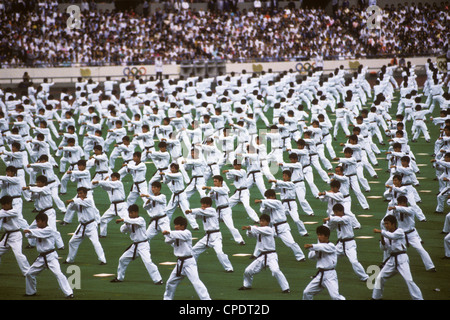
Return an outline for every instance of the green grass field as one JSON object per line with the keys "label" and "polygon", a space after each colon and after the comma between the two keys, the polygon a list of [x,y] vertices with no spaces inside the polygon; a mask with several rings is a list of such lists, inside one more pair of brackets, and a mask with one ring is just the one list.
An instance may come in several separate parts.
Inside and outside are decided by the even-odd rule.
{"label": "green grass field", "polygon": [[[226,226],[222,222],[223,248],[234,267],[234,273],[227,273],[222,269],[213,249],[209,249],[199,257],[198,264],[200,278],[205,284],[213,300],[301,300],[303,291],[316,271],[314,261],[296,262],[291,250],[277,238],[277,249],[280,267],[290,284],[291,294],[283,294],[268,268],[255,276],[252,291],[238,291],[242,284],[244,270],[251,262],[248,256],[233,256],[237,254],[252,254],[256,240],[247,237],[241,229],[246,245],[240,246],[234,242]],[[155,286],[139,258],[129,265],[124,283],[109,283],[117,271],[119,257],[131,242],[128,235],[119,233],[119,226],[112,221],[109,226],[108,237],[100,240],[104,249],[108,263],[101,266],[88,239],[81,244],[75,263],[80,269],[80,289],[74,289],[75,300],[162,300],[165,286]],[[432,143],[426,143],[422,136],[416,143],[410,143],[420,169],[418,190],[422,200],[421,207],[427,218],[427,222],[417,222],[416,227],[437,269],[436,273],[427,272],[417,252],[412,247],[408,251],[413,278],[422,291],[425,300],[450,300],[450,260],[441,259],[444,255],[442,228],[445,214],[434,214],[439,182],[434,181],[435,171],[430,162],[438,130],[431,122],[426,121],[432,136]],[[382,252],[379,248],[379,236],[373,233],[373,228],[378,228],[387,208],[387,202],[370,196],[381,196],[384,191],[384,184],[388,177],[385,153],[378,155],[379,166],[375,168],[380,179],[369,179],[372,190],[366,194],[371,210],[363,211],[356,198],[352,195],[352,210],[357,215],[368,215],[368,217],[357,217],[363,227],[355,232],[355,236],[370,237],[357,239],[358,257],[365,269],[372,265],[379,265],[382,261]],[[25,297],[25,281],[11,251],[1,257],[0,270],[0,300],[59,300],[64,298],[52,273],[47,269],[37,277],[38,293],[33,297]],[[349,300],[369,300],[373,292],[364,283],[359,281],[347,260],[343,258],[338,262],[337,269],[341,294]],[[304,221],[309,232],[310,237],[300,237],[292,220],[288,218],[295,239],[305,253],[304,244],[316,242],[315,229],[326,215],[326,203],[313,198],[307,186],[307,197],[316,214],[309,218],[300,209],[300,218]],[[165,282],[168,278],[174,266],[160,264],[166,262],[175,262],[172,247],[164,243],[163,235],[159,234],[151,242],[152,259],[157,265]],[[397,275],[386,282],[384,300],[406,300],[411,299],[401,275]],[[199,300],[189,280],[185,279],[179,286],[174,297],[178,300]],[[66,226],[58,226],[67,248],[58,252],[61,263],[68,253],[68,242],[77,225],[75,217],[73,223]],[[234,223],[238,229],[251,223],[242,205],[233,208]],[[94,193],[96,204],[101,214],[110,206],[106,192],[97,187]],[[30,223],[35,216],[32,203],[24,203],[24,216]],[[259,208],[253,201],[262,197],[255,185],[251,191],[251,202],[257,213]],[[342,156],[340,144],[345,138],[341,130],[337,141],[333,142],[337,154]],[[64,201],[76,195],[75,184],[70,182],[67,195],[61,197]],[[37,256],[36,249],[23,249],[31,264]],[[328,190],[328,186],[315,173],[315,182],[321,191]],[[190,200],[192,207],[199,207],[199,197],[197,193]],[[330,300],[328,293],[324,290],[315,300]],[[130,190],[132,177],[128,176],[124,179],[125,190]],[[146,174],[150,177],[156,167],[150,163]],[[196,240],[204,235],[202,230],[192,232]],[[62,271],[70,278],[71,273],[66,271],[69,265],[61,264]],[[163,192],[170,198],[170,191],[163,185]],[[397,94],[391,111],[396,112]],[[148,216],[142,208],[141,214],[149,222]],[[57,210],[57,218],[62,221],[63,215]],[[112,276],[98,277],[97,274],[112,274]],[[331,241],[336,241],[336,233],[332,233]],[[122,161],[118,158],[116,169],[120,167]],[[173,217],[182,214],[178,208]],[[4,163],[0,167],[0,172],[4,174]],[[387,146],[380,146],[381,150],[386,151]],[[411,122],[406,126],[410,133]],[[281,179],[281,171],[275,176]],[[436,109],[433,116],[439,116]],[[329,116],[334,122],[334,114]],[[139,198],[138,205],[143,204]],[[227,182],[232,190],[231,182]]]}

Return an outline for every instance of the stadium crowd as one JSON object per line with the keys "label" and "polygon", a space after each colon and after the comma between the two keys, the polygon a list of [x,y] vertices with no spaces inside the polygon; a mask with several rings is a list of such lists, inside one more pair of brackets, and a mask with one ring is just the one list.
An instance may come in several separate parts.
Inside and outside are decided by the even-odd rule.
{"label": "stadium crowd", "polygon": [[97,10],[94,3],[83,2],[81,6],[81,29],[67,28],[68,13],[58,11],[58,1],[40,0],[33,5],[23,5],[20,10],[6,2],[0,5],[0,61],[2,68],[9,67],[32,66],[42,67],[80,65],[116,65],[153,64],[156,55],[162,56],[165,63],[209,59],[236,61],[285,61],[311,58],[316,53],[327,59],[356,58],[354,57],[432,55],[442,51],[449,38],[448,29],[449,17],[448,2],[437,4],[404,4],[385,6],[380,29],[369,30],[366,25],[368,14],[362,8],[345,4],[335,7],[333,15],[328,15],[324,10],[288,7],[269,10],[262,8],[235,10],[220,10],[215,6],[206,11],[175,9],[174,5],[162,10],[140,14],[134,11],[107,11]]}

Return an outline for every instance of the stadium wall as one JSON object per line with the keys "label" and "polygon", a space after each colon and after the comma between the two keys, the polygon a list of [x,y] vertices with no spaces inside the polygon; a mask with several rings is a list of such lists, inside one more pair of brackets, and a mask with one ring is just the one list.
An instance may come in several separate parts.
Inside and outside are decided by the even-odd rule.
{"label": "stadium wall", "polygon": [[[156,74],[153,65],[146,65],[142,66],[120,66],[98,67],[77,67],[55,68],[30,68],[0,69],[0,84],[16,84],[20,83],[25,72],[36,82],[40,82],[43,78],[47,78],[51,81],[57,83],[72,83],[76,82],[78,77],[91,78],[97,81],[104,81],[108,75],[113,79],[120,79],[125,77],[131,77],[139,72],[146,78]],[[225,64],[225,72],[229,74],[230,72],[240,73],[244,70],[249,73],[254,72],[268,71],[270,69],[274,72],[280,72],[287,71],[291,69],[306,73],[311,67],[316,64],[312,61],[307,61],[297,62],[291,62],[249,63],[229,63]],[[361,59],[359,60],[344,60],[324,61],[324,71],[331,71],[343,65],[345,69],[355,69],[360,63],[374,71],[391,62],[391,59]],[[163,66],[163,74],[172,77],[177,77],[180,75],[181,65],[170,64]],[[424,66],[428,58],[436,61],[436,57],[418,57],[405,59],[420,68]]]}

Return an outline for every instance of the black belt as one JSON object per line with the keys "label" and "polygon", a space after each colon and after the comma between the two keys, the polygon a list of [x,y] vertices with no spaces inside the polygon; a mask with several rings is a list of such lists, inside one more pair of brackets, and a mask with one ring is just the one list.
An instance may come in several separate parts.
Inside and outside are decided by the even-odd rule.
{"label": "black belt", "polygon": [[206,246],[208,246],[209,239],[211,234],[216,233],[221,231],[219,230],[209,230],[207,231],[206,232],[207,239],[206,242]]}
{"label": "black belt", "polygon": [[13,199],[21,198],[21,196],[19,195],[17,196],[11,196],[12,200]]}
{"label": "black belt", "polygon": [[346,254],[346,252],[345,243],[349,241],[351,241],[355,239],[352,237],[350,238],[348,238],[338,239],[337,243],[342,242],[344,255],[348,256]]}
{"label": "black belt", "polygon": [[239,198],[241,195],[241,191],[246,190],[247,190],[247,187],[241,187],[243,188],[239,188],[234,191],[234,195],[238,190],[239,192]]}
{"label": "black belt", "polygon": [[159,171],[161,172],[168,169],[168,167],[163,167],[165,168],[157,168],[157,172],[156,170],[152,175],[152,177],[156,175],[155,174]]}
{"label": "black belt", "polygon": [[126,202],[124,201],[126,200],[120,200],[118,201],[113,201],[112,203],[114,206],[114,208],[116,216],[118,216],[117,205],[117,204],[122,203]]}
{"label": "black belt", "polygon": [[333,268],[326,269],[320,268],[319,267],[318,271],[314,277],[316,277],[320,272],[320,277],[319,286],[322,287],[322,283],[324,274],[324,272],[329,271],[336,270]]}
{"label": "black belt", "polygon": [[410,246],[409,242],[408,237],[407,235],[415,231],[415,228],[412,229],[408,231],[405,231],[404,234],[405,234],[406,246],[408,247]]}
{"label": "black belt", "polygon": [[297,200],[293,199],[284,199],[280,201],[283,203],[288,203],[289,210],[291,210],[290,202],[293,201],[295,202]]}
{"label": "black belt", "polygon": [[109,172],[107,171],[99,171],[95,172],[95,174],[104,174]]}
{"label": "black belt", "polygon": [[304,179],[300,180],[293,181],[294,185],[295,183],[304,182]]}
{"label": "black belt", "polygon": [[406,251],[402,251],[400,252],[395,252],[391,253],[389,257],[382,263],[382,267],[384,266],[389,259],[393,257],[395,260],[395,266],[397,269],[398,265],[398,258],[397,260],[398,255],[405,254],[406,254]]}
{"label": "black belt", "polygon": [[287,221],[282,221],[284,222],[279,222],[272,225],[275,227],[275,231],[278,235],[278,227],[279,225],[287,223]]}
{"label": "black belt", "polygon": [[49,269],[47,258],[47,255],[55,251],[55,249],[53,249],[45,252],[41,252],[39,255],[39,257],[43,257],[46,268]]}
{"label": "black belt", "polygon": [[[139,184],[140,184],[144,182],[146,182],[146,180],[142,180],[142,181],[132,183],[137,187],[139,194],[140,192]],[[130,193],[133,189],[133,184],[132,187],[131,186]]]}
{"label": "black belt", "polygon": [[192,256],[185,256],[183,257],[178,257],[178,260],[181,262],[180,265],[177,263],[177,269],[176,276],[179,277],[181,276],[181,273],[183,266],[185,260],[192,258]]}
{"label": "black belt", "polygon": [[189,186],[195,179],[194,186],[195,188],[196,184],[198,178],[202,178],[204,176],[193,176],[190,180],[188,184]]}
{"label": "black belt", "polygon": [[143,243],[149,241],[147,240],[142,240],[144,241],[135,242],[130,245],[125,251],[129,250],[134,244],[134,248],[132,260],[135,260],[137,252],[138,244]]}
{"label": "black belt", "polygon": [[[4,247],[6,247],[9,237],[10,234],[15,232],[19,232],[20,231],[18,228],[17,230],[7,231],[5,231],[5,232],[0,240],[0,242],[3,241],[4,237],[5,239]],[[5,237],[6,235],[6,239]]]}
{"label": "black belt", "polygon": [[86,226],[95,221],[95,219],[93,219],[85,223],[81,223],[80,221],[80,225],[75,234],[77,235],[79,232],[81,227],[83,227],[82,236],[83,237],[84,237]]}
{"label": "black belt", "polygon": [[179,195],[185,191],[185,189],[178,191],[173,193],[173,200],[175,200],[175,197],[178,197],[179,200]]}
{"label": "black belt", "polygon": [[259,256],[258,257],[258,258],[264,255],[264,267],[268,266],[267,265],[267,255],[271,253],[276,253],[276,251],[275,250],[271,250],[269,251],[265,251],[261,252]]}
{"label": "black belt", "polygon": [[49,210],[52,209],[53,209],[53,207],[49,207],[44,209],[43,209],[38,212],[40,213],[44,213]]}
{"label": "black belt", "polygon": [[250,175],[251,173],[253,177],[253,181],[256,182],[255,175],[255,173],[259,173],[262,171],[258,170],[254,170],[256,171],[252,171],[248,173],[247,177],[251,176]]}
{"label": "black belt", "polygon": [[154,217],[150,219],[150,221],[149,226],[154,220],[155,222],[155,229],[157,229],[157,227],[159,219],[160,219],[167,216],[167,214],[165,214],[163,215]]}
{"label": "black belt", "polygon": [[221,215],[221,210],[229,207],[229,205],[221,205],[223,206],[219,206],[216,208],[217,214],[218,212],[218,216],[219,222],[221,218],[220,213]]}

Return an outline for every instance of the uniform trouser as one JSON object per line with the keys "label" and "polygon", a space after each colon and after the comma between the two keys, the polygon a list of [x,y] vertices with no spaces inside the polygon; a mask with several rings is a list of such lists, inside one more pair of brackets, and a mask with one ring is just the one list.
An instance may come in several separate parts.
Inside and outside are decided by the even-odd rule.
{"label": "uniform trouser", "polygon": [[219,222],[221,221],[219,220],[224,220],[223,221],[229,230],[232,235],[235,242],[240,243],[244,241],[243,238],[239,232],[237,228],[235,228],[234,223],[232,217],[232,211],[230,207],[228,206],[229,207],[221,208],[216,208],[218,214]]}
{"label": "uniform trouser", "polygon": [[378,160],[377,160],[374,152],[371,147],[370,140],[369,142],[368,138],[364,138],[360,140],[362,140],[362,144],[364,149],[366,153],[368,158],[373,165],[377,165],[378,164]]}
{"label": "uniform trouser", "polygon": [[312,170],[311,165],[307,165],[309,166],[303,167],[303,171],[304,177],[308,184],[314,197],[318,197],[319,190],[317,186],[316,186],[314,182],[314,178]]}
{"label": "uniform trouser", "polygon": [[66,212],[66,208],[64,202],[60,199],[59,194],[58,186],[56,182],[53,182],[53,183],[49,185],[51,189],[53,200],[56,205],[61,212]]}
{"label": "uniform trouser", "polygon": [[445,218],[444,222],[443,231],[445,233],[450,233],[450,213],[448,213]]}
{"label": "uniform trouser", "polygon": [[149,241],[160,232],[165,231],[170,231],[170,221],[167,215],[165,216],[154,218],[152,218],[146,231],[147,237]]}
{"label": "uniform trouser", "polygon": [[322,142],[328,151],[329,154],[332,159],[337,157],[334,149],[332,145],[332,141],[331,134],[329,133],[323,137]]}
{"label": "uniform trouser", "polygon": [[294,182],[296,187],[295,190],[297,198],[302,209],[307,215],[313,215],[314,213],[309,203],[306,199],[305,197],[306,193],[306,189],[304,181],[297,181],[299,182]]}
{"label": "uniform trouser", "polygon": [[201,198],[205,197],[206,196],[206,192],[201,188],[206,185],[205,183],[205,179],[202,177],[196,177],[198,178],[193,177],[189,184],[186,186],[185,191],[187,199],[191,199],[189,198],[194,194],[196,190],[199,192]]}
{"label": "uniform trouser", "polygon": [[325,288],[327,289],[330,296],[333,300],[345,300],[345,297],[339,294],[339,287],[337,275],[336,271],[333,269],[331,270],[320,270],[313,279],[306,287],[303,292],[303,300],[312,300],[314,296],[321,292]]}
{"label": "uniform trouser", "polygon": [[92,244],[97,255],[99,261],[106,263],[105,255],[102,247],[100,243],[97,228],[97,224],[95,221],[85,225],[80,224],[72,237],[69,242],[69,252],[66,261],[70,263],[74,262],[78,249],[80,245],[83,241],[85,237],[88,237]]}
{"label": "uniform trouser", "polygon": [[203,282],[199,279],[197,264],[195,259],[192,257],[185,259],[181,260],[180,257],[177,261],[177,265],[172,272],[167,281],[166,285],[166,289],[164,295],[164,300],[173,300],[177,286],[184,277],[188,277],[201,301],[202,300],[211,300],[207,289]]}
{"label": "uniform trouser", "polygon": [[280,148],[276,148],[278,149],[273,149],[267,156],[267,161],[276,161],[276,163],[282,163],[283,161],[283,150]]}
{"label": "uniform trouser", "polygon": [[124,202],[123,202],[115,204],[111,204],[109,208],[105,211],[100,220],[99,227],[99,232],[100,236],[104,237],[107,236],[107,226],[110,221],[114,219],[124,218],[128,216],[127,204]]}
{"label": "uniform trouser", "polygon": [[439,193],[438,192],[437,199],[437,206],[435,211],[439,212],[443,212],[445,203],[448,198],[448,197],[450,194],[450,187],[445,185]]}
{"label": "uniform trouser", "polygon": [[297,261],[299,261],[305,258],[305,256],[300,247],[295,241],[291,233],[291,230],[288,223],[286,221],[285,223],[279,224],[274,223],[272,226],[274,228],[275,232],[275,237],[277,237],[281,239],[284,244],[292,250]]}
{"label": "uniform trouser", "polygon": [[424,121],[422,120],[416,120],[414,123],[414,130],[411,130],[415,133],[414,134],[412,139],[416,141],[420,134],[421,133],[423,133],[425,140],[429,141],[430,140],[430,136],[426,125]]}
{"label": "uniform trouser", "polygon": [[148,194],[148,190],[147,186],[146,181],[141,181],[143,182],[136,184],[137,183],[133,183],[132,189],[128,195],[127,200],[127,205],[129,206],[135,203],[138,198],[140,198],[140,195],[143,194]]}
{"label": "uniform trouser", "polygon": [[166,212],[170,221],[171,221],[172,216],[177,207],[179,206],[183,214],[187,219],[192,228],[196,229],[199,227],[193,215],[189,214],[185,214],[186,210],[189,210],[190,206],[185,193],[184,191],[177,194],[173,194],[166,207]]}
{"label": "uniform trouser", "polygon": [[345,134],[346,135],[350,135],[350,132],[348,128],[348,125],[344,117],[340,118],[339,116],[337,119],[336,117],[336,121],[334,125],[333,137],[336,138],[338,131],[339,126],[342,128]]}
{"label": "uniform trouser", "polygon": [[356,174],[354,175],[348,176],[350,181],[350,188],[355,194],[359,202],[363,208],[364,209],[369,208],[368,202],[367,201],[365,197],[361,191]]}
{"label": "uniform trouser", "polygon": [[220,169],[218,164],[211,164],[207,165],[206,171],[204,174],[204,179],[205,181],[209,181],[210,178],[216,175],[220,175]]}
{"label": "uniform trouser", "polygon": [[351,209],[351,203],[352,201],[350,195],[346,195],[345,197],[344,195],[344,201],[342,202],[342,206],[343,204],[345,214],[351,217],[352,219],[352,224],[353,228],[361,228],[361,225],[354,214]]}
{"label": "uniform trouser", "polygon": [[337,255],[338,253],[338,258],[345,257],[349,258],[348,259],[351,264],[354,271],[361,281],[364,281],[368,279],[368,275],[366,274],[365,270],[361,264],[358,260],[357,255],[357,246],[355,240],[340,240],[336,245]]}
{"label": "uniform trouser", "polygon": [[249,189],[255,184],[263,197],[266,190],[266,188],[261,171],[257,171],[259,172],[249,172],[247,178],[247,188]]}
{"label": "uniform trouser", "polygon": [[308,233],[303,222],[300,220],[299,216],[297,203],[295,199],[290,199],[292,200],[282,200],[285,210],[286,208],[286,213],[290,215],[297,227],[298,231],[301,236],[303,236]]}
{"label": "uniform trouser", "polygon": [[227,255],[223,251],[222,238],[221,231],[210,233],[207,232],[207,234],[195,244],[192,250],[193,257],[198,260],[199,255],[209,248],[213,248],[216,253],[217,257],[223,268],[227,271],[233,271],[233,268],[229,259]]}
{"label": "uniform trouser", "polygon": [[326,158],[325,154],[325,150],[324,145],[325,144],[321,143],[320,144],[316,146],[319,157],[322,163],[327,170],[331,170],[333,167],[330,161]]}
{"label": "uniform trouser", "polygon": [[269,253],[263,253],[250,264],[244,271],[243,286],[248,288],[252,288],[253,279],[254,275],[262,271],[263,268],[268,267],[272,273],[272,276],[275,277],[279,285],[283,291],[289,289],[289,284],[286,278],[282,272],[279,267],[278,260],[278,256],[276,252],[271,252]]}
{"label": "uniform trouser", "polygon": [[310,156],[311,164],[317,171],[322,180],[327,183],[330,181],[329,177],[327,173],[321,166],[319,160],[319,156],[316,154]]}
{"label": "uniform trouser", "polygon": [[39,256],[30,267],[26,275],[26,295],[32,295],[37,292],[36,283],[36,276],[47,267],[55,276],[58,282],[60,288],[63,292],[66,297],[74,293],[66,277],[62,272],[58,260],[58,256],[56,252],[52,252],[45,257]]}
{"label": "uniform trouser", "polygon": [[259,218],[254,209],[250,206],[249,201],[250,201],[250,197],[248,189],[243,189],[245,190],[237,190],[229,200],[229,204],[230,208],[234,207],[237,203],[242,203],[246,211],[249,216],[254,222],[258,222]]}
{"label": "uniform trouser", "polygon": [[434,268],[435,268],[430,256],[426,250],[424,248],[422,244],[422,240],[419,235],[416,229],[415,229],[411,232],[405,232],[405,236],[407,240],[407,245],[408,245],[414,248],[419,254],[425,266],[426,270],[430,270]]}
{"label": "uniform trouser", "polygon": [[405,254],[401,254],[396,257],[390,257],[384,265],[377,277],[375,281],[372,297],[374,299],[381,299],[383,295],[385,281],[398,273],[403,277],[407,285],[410,295],[413,300],[423,300],[422,294],[418,286],[414,283],[410,269],[408,256]]}
{"label": "uniform trouser", "polygon": [[367,179],[365,178],[364,174],[364,170],[363,164],[361,160],[360,159],[358,163],[357,161],[356,171],[358,179],[358,180],[365,191],[370,191],[370,189],[371,189]]}
{"label": "uniform trouser", "polygon": [[369,130],[372,135],[376,135],[380,143],[381,143],[383,142],[383,138],[380,130],[376,122],[371,122],[369,126]]}
{"label": "uniform trouser", "polygon": [[161,281],[162,279],[157,267],[151,260],[150,247],[148,241],[144,241],[131,244],[121,256],[119,259],[119,263],[117,273],[117,279],[121,281],[125,278],[125,273],[128,266],[130,262],[134,260],[138,257],[140,257],[146,268],[150,277],[155,283]]}
{"label": "uniform trouser", "polygon": [[1,256],[7,252],[11,249],[15,257],[19,267],[23,275],[27,275],[26,274],[30,267],[26,257],[22,252],[22,241],[23,237],[21,232],[19,231],[7,233],[7,232],[1,237],[3,238],[0,242],[0,259],[1,261]]}

